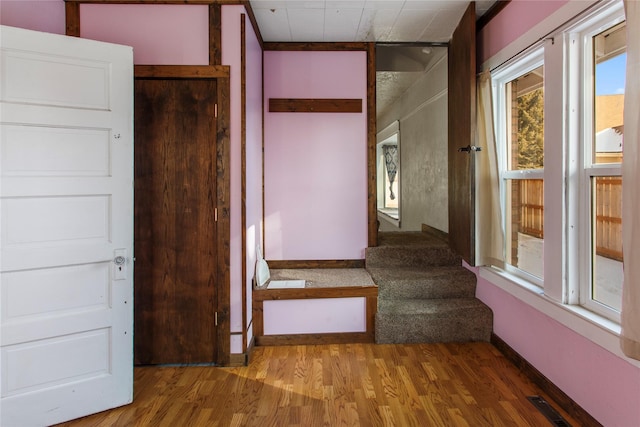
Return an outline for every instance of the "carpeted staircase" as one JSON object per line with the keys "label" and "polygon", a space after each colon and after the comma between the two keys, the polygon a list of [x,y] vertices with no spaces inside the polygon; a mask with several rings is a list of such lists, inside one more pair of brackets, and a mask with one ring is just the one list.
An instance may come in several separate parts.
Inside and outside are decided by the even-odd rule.
{"label": "carpeted staircase", "polygon": [[379,233],[379,246],[366,249],[366,268],[378,287],[378,309],[376,317],[375,334],[377,343],[409,343],[489,341],[492,330],[492,311],[475,296],[476,276],[461,265],[461,259],[451,251],[445,243],[425,233],[417,232],[399,232],[395,233]]}

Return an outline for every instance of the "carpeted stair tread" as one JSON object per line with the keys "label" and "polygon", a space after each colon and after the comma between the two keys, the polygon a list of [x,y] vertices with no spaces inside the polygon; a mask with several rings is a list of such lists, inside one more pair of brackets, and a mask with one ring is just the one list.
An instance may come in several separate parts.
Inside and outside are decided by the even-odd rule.
{"label": "carpeted stair tread", "polygon": [[471,298],[475,297],[476,276],[465,268],[458,266],[440,266],[427,269],[420,267],[380,268],[369,268],[368,272],[378,287],[378,296],[382,299],[440,298]]}

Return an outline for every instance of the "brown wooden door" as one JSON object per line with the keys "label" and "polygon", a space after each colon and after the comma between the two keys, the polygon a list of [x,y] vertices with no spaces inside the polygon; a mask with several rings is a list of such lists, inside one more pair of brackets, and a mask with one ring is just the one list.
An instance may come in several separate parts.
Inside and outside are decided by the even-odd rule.
{"label": "brown wooden door", "polygon": [[460,21],[449,44],[448,61],[448,170],[449,222],[449,246],[472,266],[475,261],[475,162],[474,157],[480,153],[457,151],[461,147],[474,146],[476,122],[476,48],[475,3],[471,2]]}
{"label": "brown wooden door", "polygon": [[216,205],[216,79],[141,79],[135,80],[135,187],[134,218],[135,222],[134,331],[134,350],[136,364],[188,363],[215,363],[217,354],[215,325],[216,297],[216,226],[214,209]]}

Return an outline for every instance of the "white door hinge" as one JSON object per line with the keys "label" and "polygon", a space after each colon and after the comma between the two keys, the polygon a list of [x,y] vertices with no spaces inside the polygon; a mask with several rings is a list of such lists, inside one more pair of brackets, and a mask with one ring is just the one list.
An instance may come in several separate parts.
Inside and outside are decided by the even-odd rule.
{"label": "white door hinge", "polygon": [[218,210],[216,207],[214,210],[214,222],[217,222],[218,220]]}
{"label": "white door hinge", "polygon": [[218,104],[216,104],[218,103],[214,104],[214,117],[217,118],[218,116]]}
{"label": "white door hinge", "polygon": [[218,314],[216,311],[214,314],[214,325],[217,326],[218,326]]}

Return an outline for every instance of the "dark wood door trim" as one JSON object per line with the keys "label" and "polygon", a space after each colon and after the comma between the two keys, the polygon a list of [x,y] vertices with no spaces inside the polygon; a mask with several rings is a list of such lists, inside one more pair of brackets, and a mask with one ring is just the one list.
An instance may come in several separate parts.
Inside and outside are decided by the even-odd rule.
{"label": "dark wood door trim", "polygon": [[217,272],[218,294],[217,309],[218,315],[217,322],[217,349],[218,353],[217,361],[220,366],[228,366],[230,362],[231,344],[230,336],[231,332],[230,323],[230,200],[230,167],[230,77],[217,78],[218,119],[217,124],[217,149],[216,156],[218,217],[217,218]]}
{"label": "dark wood door trim", "polygon": [[223,366],[228,365],[230,360],[230,273],[229,269],[230,251],[230,147],[229,128],[230,106],[228,67],[212,67],[211,72],[199,73],[195,74],[188,72],[181,76],[179,71],[189,67],[179,66],[162,66],[162,70],[169,73],[150,73],[143,67],[139,69],[145,71],[135,78],[142,79],[159,79],[164,75],[169,75],[174,79],[195,79],[203,78],[208,79],[215,75],[220,75],[220,68],[224,68],[227,70],[221,74],[228,77],[217,77],[216,89],[217,93],[218,114],[216,127],[217,135],[216,160],[216,202],[217,213],[216,236],[216,298],[215,305],[217,314],[216,337],[216,363]]}
{"label": "dark wood door trim", "polygon": [[371,247],[377,246],[378,238],[377,203],[376,162],[377,125],[376,108],[376,68],[375,43],[367,43],[367,182],[368,194],[367,201],[368,223],[368,246]]}
{"label": "dark wood door trim", "polygon": [[240,48],[241,54],[240,67],[241,85],[240,83],[241,95],[241,150],[241,222],[242,226],[241,231],[241,281],[242,285],[241,294],[242,308],[241,312],[242,316],[242,352],[246,353],[248,344],[248,325],[247,318],[250,313],[247,309],[247,239],[247,210],[246,206],[247,192],[247,135],[246,128],[247,116],[246,101],[247,97],[246,90],[246,31],[245,14],[240,14]]}
{"label": "dark wood door trim", "polygon": [[472,152],[459,152],[458,148],[475,144],[476,119],[476,52],[475,3],[471,2],[460,21],[449,43],[448,62],[448,172],[449,222],[449,244],[452,250],[458,254],[470,265],[475,264],[475,161],[474,156],[483,154]]}
{"label": "dark wood door trim", "polygon": [[221,41],[222,37],[221,35],[222,31],[221,16],[221,4],[209,4],[209,65],[217,65],[222,64],[222,48]]}
{"label": "dark wood door trim", "polygon": [[80,37],[80,4],[76,2],[65,1],[65,27],[66,35],[69,36]]}

